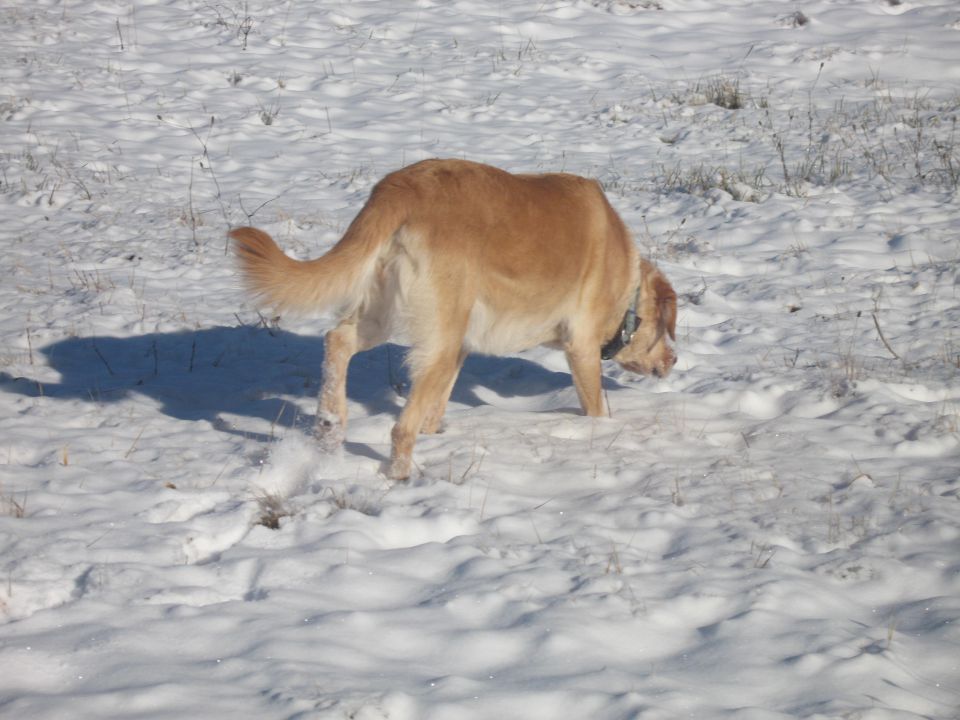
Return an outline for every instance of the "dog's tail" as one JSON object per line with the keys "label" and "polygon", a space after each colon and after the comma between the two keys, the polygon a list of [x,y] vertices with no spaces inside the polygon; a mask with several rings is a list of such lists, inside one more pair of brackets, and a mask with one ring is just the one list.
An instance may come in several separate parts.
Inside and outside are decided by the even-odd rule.
{"label": "dog's tail", "polygon": [[380,249],[400,226],[401,220],[392,213],[374,210],[369,203],[356,218],[338,243],[326,254],[313,260],[299,261],[287,256],[267,233],[253,227],[240,227],[230,231],[247,285],[251,291],[272,307],[281,311],[321,311],[336,307],[348,312],[360,304],[373,277]]}

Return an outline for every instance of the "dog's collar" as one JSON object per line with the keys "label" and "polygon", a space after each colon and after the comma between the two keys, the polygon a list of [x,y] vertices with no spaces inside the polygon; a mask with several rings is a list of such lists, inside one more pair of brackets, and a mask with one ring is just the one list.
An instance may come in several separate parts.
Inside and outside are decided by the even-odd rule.
{"label": "dog's collar", "polygon": [[641,324],[642,319],[637,312],[640,300],[642,282],[638,287],[619,327],[611,339],[601,347],[601,358],[606,361],[611,359],[631,342]]}

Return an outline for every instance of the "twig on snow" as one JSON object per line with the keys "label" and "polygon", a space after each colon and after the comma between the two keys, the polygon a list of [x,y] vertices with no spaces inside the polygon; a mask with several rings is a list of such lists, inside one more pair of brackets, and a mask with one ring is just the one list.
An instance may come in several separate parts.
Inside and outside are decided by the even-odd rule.
{"label": "twig on snow", "polygon": [[883,334],[876,312],[873,312],[872,316],[877,332],[883,344],[895,359],[905,362],[900,356],[891,346]]}

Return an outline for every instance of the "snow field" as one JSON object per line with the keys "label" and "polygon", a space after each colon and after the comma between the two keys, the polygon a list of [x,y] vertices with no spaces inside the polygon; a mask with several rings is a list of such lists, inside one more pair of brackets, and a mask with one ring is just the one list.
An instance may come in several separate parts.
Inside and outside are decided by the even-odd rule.
{"label": "snow field", "polygon": [[[953,2],[813,1],[800,7],[744,0],[352,3],[8,2],[0,11],[7,38],[0,52],[0,243],[0,571],[0,715],[14,717],[492,718],[954,718],[960,705],[959,383],[960,16]],[[317,256],[335,242],[379,176],[402,165],[431,156],[471,157],[513,170],[563,170],[598,177],[645,252],[659,263],[681,295],[677,368],[667,380],[638,379],[610,364],[604,370],[610,418],[582,418],[561,355],[543,348],[509,358],[469,357],[453,395],[444,433],[418,441],[414,479],[392,486],[379,473],[407,384],[400,346],[385,346],[356,357],[348,386],[351,420],[342,452],[323,453],[310,439],[328,318],[275,318],[244,298],[224,243],[228,225],[260,224],[297,257]]]}

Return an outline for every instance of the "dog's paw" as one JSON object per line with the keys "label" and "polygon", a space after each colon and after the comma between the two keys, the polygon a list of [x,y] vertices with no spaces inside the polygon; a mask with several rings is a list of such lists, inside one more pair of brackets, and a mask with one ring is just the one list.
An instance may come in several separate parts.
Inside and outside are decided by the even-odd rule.
{"label": "dog's paw", "polygon": [[339,449],[342,445],[344,441],[344,429],[337,417],[328,413],[322,413],[318,415],[314,429],[314,433],[321,450],[325,452],[333,452]]}
{"label": "dog's paw", "polygon": [[412,459],[409,457],[400,457],[393,455],[385,468],[385,472],[389,480],[396,482],[403,482],[409,479],[412,467]]}

